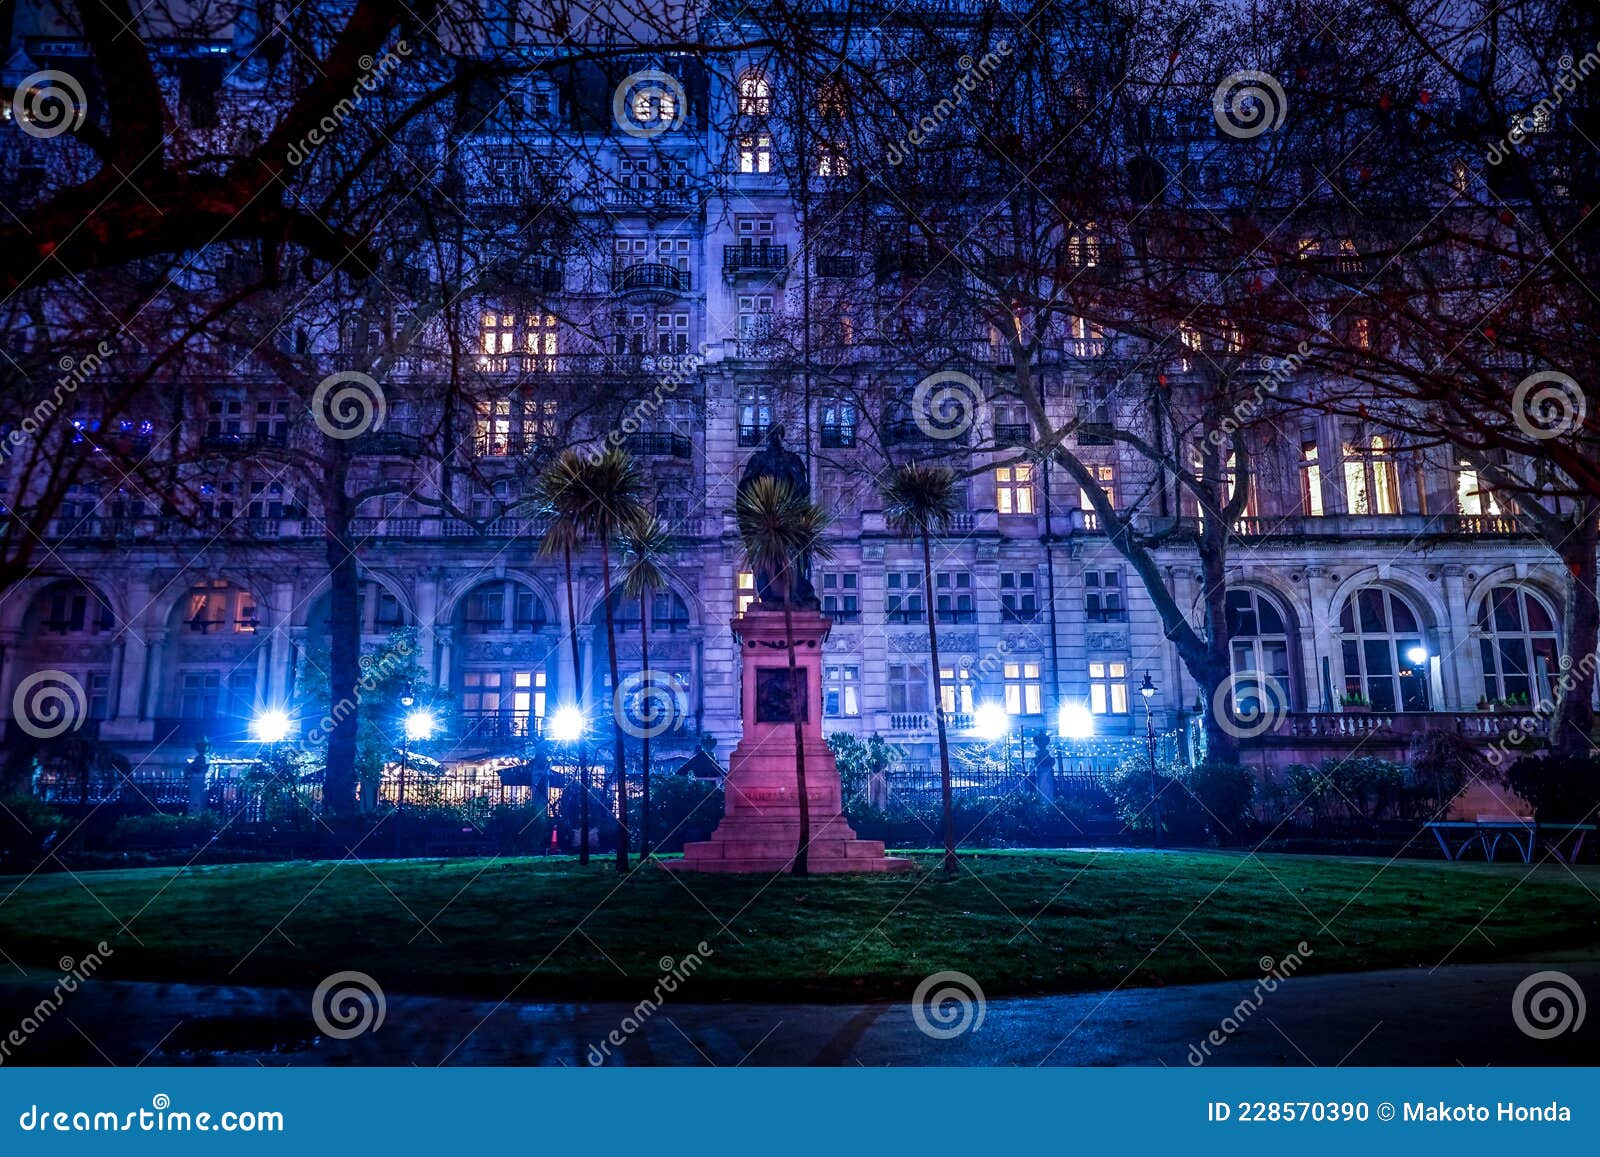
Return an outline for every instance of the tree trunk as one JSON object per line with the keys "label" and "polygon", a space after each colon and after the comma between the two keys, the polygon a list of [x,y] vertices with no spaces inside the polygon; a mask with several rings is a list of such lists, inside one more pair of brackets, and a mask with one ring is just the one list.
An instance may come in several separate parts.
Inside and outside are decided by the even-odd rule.
{"label": "tree trunk", "polygon": [[611,574],[608,539],[602,535],[600,541],[602,562],[603,602],[608,657],[613,703],[614,771],[616,778],[616,800],[618,829],[616,861],[618,872],[626,872],[629,867],[629,839],[624,734],[617,717],[618,711],[616,699],[620,684],[613,610],[611,596]]}
{"label": "tree trunk", "polygon": [[930,658],[933,677],[934,700],[933,704],[939,748],[943,826],[945,851],[942,869],[949,875],[955,874],[958,868],[955,852],[952,787],[946,722],[943,708],[942,681],[934,608],[932,602],[933,582],[930,537],[925,529],[921,536],[924,571],[924,584]]}
{"label": "tree trunk", "polygon": [[[650,724],[646,723],[642,731],[641,744],[642,775],[640,839],[640,859],[645,860],[650,856],[650,814],[651,744]],[[650,591],[640,590],[640,617],[641,669],[645,674],[647,689],[653,681],[649,661],[649,647]]]}
{"label": "tree trunk", "polygon": [[[1202,715],[1206,741],[1206,763],[1233,766],[1240,762],[1240,743],[1236,726],[1232,718],[1233,702],[1228,682],[1232,674],[1231,642],[1226,618],[1226,548],[1227,526],[1211,526],[1210,521],[1202,531],[1200,547],[1202,569],[1204,620],[1204,656],[1200,663],[1190,665],[1191,674],[1200,685],[1202,694]],[[1270,703],[1262,702],[1261,709],[1268,710]]]}
{"label": "tree trunk", "polygon": [[1593,748],[1591,737],[1594,721],[1593,696],[1595,687],[1597,647],[1600,641],[1600,600],[1597,596],[1600,568],[1597,564],[1597,541],[1600,537],[1600,507],[1586,506],[1580,519],[1558,545],[1558,551],[1568,571],[1563,662],[1571,664],[1566,670],[1551,673],[1556,686],[1556,711],[1551,730],[1551,745],[1555,753],[1568,756],[1588,755]]}
{"label": "tree trunk", "polygon": [[[573,675],[574,708],[582,711],[583,691],[579,630],[576,617],[572,557],[571,549],[569,545],[563,551],[565,570],[565,589],[569,629],[568,634],[571,652]],[[589,781],[584,736],[580,734],[578,744],[580,833],[579,846],[579,863],[586,866],[589,862],[589,834],[590,828]]]}
{"label": "tree trunk", "polygon": [[359,712],[355,696],[361,679],[360,650],[359,573],[350,532],[351,512],[340,469],[330,469],[329,485],[324,489],[325,555],[329,573],[329,715],[334,723],[329,731],[323,790],[323,810],[340,817],[356,814],[356,765]]}
{"label": "tree trunk", "polygon": [[786,589],[783,600],[783,605],[790,688],[790,706],[796,750],[797,787],[799,810],[799,836],[797,850],[792,869],[793,876],[808,876],[808,852],[811,835],[811,823],[805,758],[803,716],[809,705],[809,688],[804,695],[797,694],[801,689],[798,676],[790,597]]}

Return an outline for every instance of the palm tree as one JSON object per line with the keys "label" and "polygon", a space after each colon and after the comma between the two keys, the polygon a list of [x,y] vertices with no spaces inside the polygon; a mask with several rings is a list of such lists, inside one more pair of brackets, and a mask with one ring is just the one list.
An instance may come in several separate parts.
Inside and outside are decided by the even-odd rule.
{"label": "palm tree", "polygon": [[[582,538],[580,489],[585,463],[575,451],[567,450],[538,478],[538,506],[548,520],[548,527],[540,544],[540,556],[549,557],[559,554],[564,562],[565,593],[573,675],[573,707],[581,709],[583,683],[578,628],[575,609],[573,554]],[[578,756],[580,781],[580,825],[579,864],[589,864],[590,788],[584,741],[580,735]]]}
{"label": "palm tree", "polygon": [[939,748],[945,851],[943,867],[948,875],[957,871],[954,832],[951,775],[936,622],[932,601],[934,588],[931,561],[931,539],[934,534],[948,532],[956,510],[956,474],[948,467],[911,463],[895,468],[882,485],[886,523],[898,534],[920,540],[927,607],[928,640],[933,681],[934,708]]}
{"label": "palm tree", "polygon": [[[602,560],[603,606],[611,687],[614,692],[620,686],[612,590],[611,544],[624,527],[644,516],[644,479],[630,455],[618,448],[612,448],[597,456],[584,461],[575,485],[577,520],[585,535],[599,544]],[[624,736],[614,719],[613,726],[618,833],[617,866],[619,873],[629,870],[629,841]]]}
{"label": "palm tree", "polygon": [[[653,680],[649,658],[649,634],[652,595],[666,586],[666,575],[661,562],[670,546],[670,534],[665,524],[653,514],[646,513],[623,528],[620,541],[624,554],[623,590],[629,596],[639,599],[640,619],[641,670],[647,681]],[[642,782],[641,800],[640,857],[646,860],[650,854],[649,826],[652,718],[643,729],[641,735]],[[621,703],[614,705],[614,711],[621,711]]]}
{"label": "palm tree", "polygon": [[831,520],[820,507],[783,480],[762,476],[740,491],[736,505],[736,520],[747,570],[769,576],[782,601],[790,685],[790,703],[796,754],[797,789],[799,804],[799,841],[792,874],[806,876],[808,849],[811,836],[803,729],[792,615],[793,598],[803,558],[827,559],[832,553],[821,540]]}

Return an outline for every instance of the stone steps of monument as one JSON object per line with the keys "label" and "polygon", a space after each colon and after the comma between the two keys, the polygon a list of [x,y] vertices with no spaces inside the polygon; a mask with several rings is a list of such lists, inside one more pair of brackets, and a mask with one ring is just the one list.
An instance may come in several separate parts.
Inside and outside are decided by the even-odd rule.
{"label": "stone steps of monument", "polygon": [[[699,873],[768,873],[787,872],[792,868],[792,855],[786,858],[780,857],[659,861],[662,867],[674,871],[693,871]],[[913,871],[915,866],[911,860],[891,857],[830,859],[808,856],[807,871],[817,875],[837,874],[896,873]]]}

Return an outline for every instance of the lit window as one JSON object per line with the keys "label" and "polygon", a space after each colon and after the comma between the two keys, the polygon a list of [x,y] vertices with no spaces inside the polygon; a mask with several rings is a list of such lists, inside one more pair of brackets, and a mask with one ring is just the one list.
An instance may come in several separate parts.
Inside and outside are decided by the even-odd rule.
{"label": "lit window", "polygon": [[764,74],[756,70],[751,70],[743,74],[739,81],[739,111],[741,115],[748,116],[765,117],[771,113],[771,87]]}
{"label": "lit window", "polygon": [[754,601],[756,596],[755,577],[753,572],[740,572],[738,576],[737,593],[737,613],[743,615]]}
{"label": "lit window", "polygon": [[1030,515],[1034,513],[1034,497],[1032,483],[1032,464],[1019,464],[1014,466],[995,468],[997,512],[1002,515]]}
{"label": "lit window", "polygon": [[1093,714],[1128,714],[1128,702],[1127,668],[1125,662],[1092,662],[1088,664],[1090,689],[1090,707]]}
{"label": "lit window", "polygon": [[1398,465],[1392,444],[1384,436],[1374,436],[1365,440],[1344,443],[1344,469],[1347,508],[1350,514],[1371,515],[1393,515],[1401,513]]}
{"label": "lit window", "polygon": [[1428,651],[1418,616],[1407,601],[1385,588],[1365,587],[1354,592],[1345,602],[1339,620],[1345,687],[1342,703],[1347,706],[1368,706],[1376,712],[1428,711],[1430,704]]}
{"label": "lit window", "polygon": [[482,316],[481,327],[482,350],[485,355],[502,355],[512,353],[515,347],[515,314],[485,311]]}
{"label": "lit window", "polygon": [[860,715],[859,684],[859,667],[852,665],[829,665],[824,668],[824,714],[831,717],[855,717]]}
{"label": "lit window", "polygon": [[[1116,472],[1114,464],[1099,464],[1089,468],[1096,482],[1105,495],[1109,505],[1116,507]],[[1080,486],[1080,508],[1087,511],[1094,509],[1087,490]]]}
{"label": "lit window", "polygon": [[739,141],[739,172],[743,174],[766,174],[772,171],[772,139],[769,133],[759,133],[743,135]]}
{"label": "lit window", "polygon": [[631,104],[632,118],[635,124],[642,127],[671,126],[678,118],[678,103],[676,93],[668,86],[651,85],[642,88],[634,94]]}
{"label": "lit window", "polygon": [[1302,512],[1308,516],[1321,517],[1324,513],[1321,470],[1318,445],[1314,440],[1302,441],[1300,468],[1302,503]]}
{"label": "lit window", "polygon": [[1459,513],[1470,516],[1499,516],[1503,514],[1503,510],[1495,493],[1481,478],[1477,470],[1471,467],[1468,462],[1464,461],[1459,464],[1457,478],[1457,503]]}
{"label": "lit window", "polygon": [[975,690],[970,661],[962,660],[958,666],[940,668],[942,710],[946,716],[959,714],[971,716],[974,711]]}
{"label": "lit window", "polygon": [[1040,680],[1040,665],[1036,663],[1008,663],[1003,666],[1004,684],[1004,700],[1007,713],[1011,715],[1038,715],[1042,713],[1042,684]]}

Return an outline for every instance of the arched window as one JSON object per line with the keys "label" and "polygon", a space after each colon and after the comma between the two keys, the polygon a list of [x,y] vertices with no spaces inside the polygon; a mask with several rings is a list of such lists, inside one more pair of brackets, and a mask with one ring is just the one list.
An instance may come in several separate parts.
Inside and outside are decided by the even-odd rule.
{"label": "arched window", "polygon": [[96,636],[113,632],[116,627],[116,615],[100,593],[87,585],[72,581],[62,581],[51,585],[37,596],[30,610],[27,622],[29,630],[37,637],[60,636]]}
{"label": "arched window", "polygon": [[1408,603],[1400,596],[1380,587],[1365,587],[1353,593],[1341,609],[1340,623],[1346,702],[1369,704],[1374,711],[1425,711],[1430,709],[1428,656],[1419,619]]}
{"label": "arched window", "polygon": [[470,591],[463,600],[458,616],[459,626],[465,634],[520,633],[536,632],[546,625],[548,617],[544,603],[534,591],[525,585],[511,581],[495,581],[482,584]]}
{"label": "arched window", "polygon": [[1480,635],[1480,654],[1486,696],[1489,700],[1534,703],[1550,699],[1552,672],[1559,670],[1558,630],[1556,618],[1544,601],[1526,588],[1508,585],[1494,587],[1481,603],[1476,624]]}
{"label": "arched window", "polygon": [[1226,618],[1231,644],[1235,710],[1242,715],[1252,715],[1259,711],[1277,711],[1292,705],[1288,631],[1284,614],[1270,598],[1252,589],[1229,589],[1226,595]]}
{"label": "arched window", "polygon": [[739,111],[741,115],[748,116],[765,117],[771,113],[771,87],[765,75],[757,70],[749,70],[739,78]]}
{"label": "arched window", "polygon": [[[650,630],[652,634],[682,632],[690,627],[690,617],[686,602],[674,591],[657,591],[652,594]],[[640,624],[640,606],[638,598],[615,591],[611,596],[614,625],[618,632],[636,635]],[[604,609],[597,608],[592,617],[593,624],[600,627],[604,624]]]}

